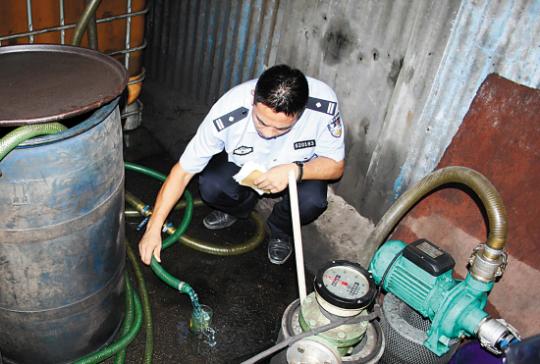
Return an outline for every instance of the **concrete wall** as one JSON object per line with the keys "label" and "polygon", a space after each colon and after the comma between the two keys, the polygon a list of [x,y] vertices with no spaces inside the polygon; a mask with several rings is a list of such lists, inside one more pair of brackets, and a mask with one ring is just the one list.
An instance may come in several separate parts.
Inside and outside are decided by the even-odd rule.
{"label": "concrete wall", "polygon": [[[335,89],[341,102],[341,110],[347,131],[347,167],[344,177],[334,188],[338,196],[357,210],[350,215],[353,220],[359,214],[376,223],[395,199],[413,183],[434,169],[459,127],[480,84],[489,73],[498,73],[511,80],[534,88],[540,86],[540,0],[493,1],[483,0],[414,0],[322,0],[222,1],[155,0],[148,19],[149,46],[146,59],[148,77],[143,91],[146,109],[152,109],[162,116],[161,121],[148,126],[174,156],[179,156],[186,142],[191,138],[213,99],[227,88],[254,76],[264,64],[289,63],[326,82]],[[358,243],[365,241],[366,235],[322,219],[317,228],[331,240],[339,256],[356,255],[357,251],[349,247],[349,235]],[[370,255],[367,248],[359,260],[369,261]],[[246,61],[254,54],[256,62]],[[336,213],[328,210],[327,217]]]}
{"label": "concrete wall", "polygon": [[396,198],[410,185],[434,169],[458,128],[478,87],[487,74],[494,72],[531,87],[538,87],[540,82],[540,24],[537,20],[540,13],[540,0],[504,1],[386,1],[292,0],[282,4],[286,9],[275,59],[276,63],[289,63],[326,82],[335,89],[339,97],[347,131],[347,167],[345,175],[335,190],[364,215],[376,222]]}
{"label": "concrete wall", "polygon": [[[399,195],[411,184],[433,170],[459,127],[477,89],[488,73],[497,73],[513,81],[531,87],[540,87],[540,0],[493,1],[485,0],[414,0],[326,0],[218,1],[156,0],[148,17],[149,46],[146,61],[149,83],[157,82],[161,88],[182,95],[175,99],[166,99],[167,112],[180,119],[196,104],[197,109],[205,108],[229,87],[255,76],[265,64],[288,63],[331,85],[338,94],[347,131],[347,169],[341,182],[335,186],[336,192],[363,215],[376,222]],[[174,132],[183,133],[188,139],[200,120],[189,116]]]}

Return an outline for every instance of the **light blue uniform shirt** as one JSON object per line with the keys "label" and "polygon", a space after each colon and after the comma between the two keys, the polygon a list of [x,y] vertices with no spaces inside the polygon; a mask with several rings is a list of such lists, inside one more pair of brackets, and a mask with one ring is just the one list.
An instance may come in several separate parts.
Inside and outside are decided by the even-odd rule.
{"label": "light blue uniform shirt", "polygon": [[306,109],[290,131],[283,135],[270,139],[265,139],[259,136],[255,128],[252,112],[253,104],[253,93],[257,80],[250,80],[231,89],[216,102],[199,127],[196,134],[189,143],[179,160],[184,171],[195,174],[203,170],[212,156],[226,150],[229,161],[241,167],[248,161],[253,161],[269,169],[277,165],[298,161],[306,162],[318,156],[323,156],[340,162],[344,157],[344,130],[339,111],[337,98],[333,90],[323,82],[307,77],[310,97]]}

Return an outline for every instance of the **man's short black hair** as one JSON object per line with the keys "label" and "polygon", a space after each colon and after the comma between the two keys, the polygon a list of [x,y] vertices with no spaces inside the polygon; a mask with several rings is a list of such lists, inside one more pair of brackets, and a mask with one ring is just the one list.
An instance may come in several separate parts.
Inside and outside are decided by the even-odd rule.
{"label": "man's short black hair", "polygon": [[307,80],[303,73],[297,69],[293,69],[286,65],[277,65],[268,69],[262,73],[258,80],[255,88],[254,103],[261,103],[270,108],[276,112],[282,112],[289,116],[295,115],[301,113],[304,109],[307,103],[309,95],[309,90]]}

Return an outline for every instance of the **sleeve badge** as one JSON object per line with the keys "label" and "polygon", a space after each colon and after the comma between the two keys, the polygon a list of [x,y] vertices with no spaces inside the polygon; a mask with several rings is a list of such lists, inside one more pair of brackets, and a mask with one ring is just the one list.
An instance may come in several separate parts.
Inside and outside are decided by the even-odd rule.
{"label": "sleeve badge", "polygon": [[338,113],[327,126],[332,136],[338,138],[342,136],[343,130],[341,120],[339,113]]}

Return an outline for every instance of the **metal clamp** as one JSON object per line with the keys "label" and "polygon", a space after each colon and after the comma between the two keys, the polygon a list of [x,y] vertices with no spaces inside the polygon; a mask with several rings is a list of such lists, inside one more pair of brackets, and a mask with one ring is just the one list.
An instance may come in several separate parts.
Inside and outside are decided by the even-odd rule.
{"label": "metal clamp", "polygon": [[136,231],[140,231],[145,227],[148,222],[150,218],[150,216],[146,216],[138,225],[137,224]]}
{"label": "metal clamp", "polygon": [[[482,347],[494,354],[499,355],[505,350],[512,341],[514,339],[521,340],[521,338],[517,330],[503,319],[486,318],[481,323],[478,330],[478,337]],[[513,339],[509,341],[509,335]]]}
{"label": "metal clamp", "polygon": [[163,225],[162,230],[163,233],[171,232],[171,228],[172,230],[174,227],[174,226],[171,222],[167,222]]}
{"label": "metal clamp", "polygon": [[491,249],[485,244],[480,244],[474,248],[472,253],[468,260],[470,273],[477,279],[488,282],[493,281],[499,278],[504,274],[508,260],[508,255],[506,251],[498,251],[498,260],[493,260],[489,259],[484,256],[484,251]]}
{"label": "metal clamp", "polygon": [[139,212],[140,215],[144,216],[144,219],[137,225],[136,230],[136,231],[140,231],[145,227],[149,220],[151,215],[152,215],[151,207],[149,205],[145,205]]}

